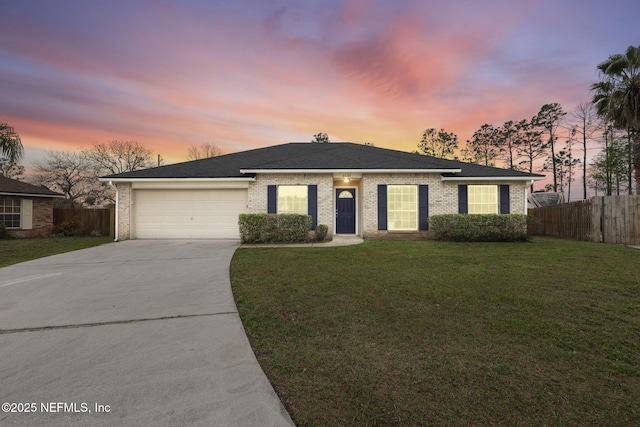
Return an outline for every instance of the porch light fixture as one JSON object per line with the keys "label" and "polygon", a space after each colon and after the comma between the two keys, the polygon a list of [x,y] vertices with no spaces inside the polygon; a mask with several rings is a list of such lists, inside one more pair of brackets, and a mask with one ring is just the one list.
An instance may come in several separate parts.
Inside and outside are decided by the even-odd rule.
{"label": "porch light fixture", "polygon": [[349,177],[344,177],[343,182],[345,183],[349,183],[350,180]]}

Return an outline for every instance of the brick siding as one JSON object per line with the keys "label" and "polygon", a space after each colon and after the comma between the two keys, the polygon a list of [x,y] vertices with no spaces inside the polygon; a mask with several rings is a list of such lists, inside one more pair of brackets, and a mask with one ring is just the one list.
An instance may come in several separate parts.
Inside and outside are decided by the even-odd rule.
{"label": "brick siding", "polygon": [[[358,214],[357,221],[357,233],[366,238],[380,238],[390,234],[404,234],[406,238],[410,233],[422,237],[427,236],[426,232],[406,233],[392,233],[378,230],[378,207],[377,193],[379,184],[392,185],[429,185],[429,215],[458,213],[458,185],[462,182],[452,181],[442,181],[439,174],[425,174],[378,173],[374,174],[363,174],[362,179],[356,179],[348,184],[344,184],[339,180],[334,180],[330,174],[270,174],[258,175],[255,182],[249,185],[248,208],[249,212],[267,212],[267,185],[318,185],[318,223],[328,225],[330,234],[334,232],[334,213],[335,207],[334,190],[341,187],[356,188],[356,193]],[[510,184],[510,201],[512,213],[525,213],[524,196],[526,181],[500,182],[500,184]],[[498,185],[497,181],[472,181],[469,185]]]}
{"label": "brick siding", "polygon": [[51,233],[53,225],[53,198],[33,197],[34,198],[23,197],[20,199],[25,199],[32,200],[32,229],[8,229],[10,235],[17,237],[28,237],[49,236]]}
{"label": "brick siding", "polygon": [[[429,215],[458,213],[458,184],[479,185],[490,185],[509,184],[511,213],[526,213],[525,191],[528,181],[474,181],[470,182],[450,181],[442,181],[440,174],[412,173],[379,173],[363,174],[361,178],[355,178],[348,185],[328,174],[307,173],[309,174],[258,174],[255,180],[248,185],[248,213],[267,213],[267,186],[272,185],[318,185],[318,224],[328,225],[328,235],[330,239],[335,230],[335,189],[343,187],[348,188],[356,188],[357,220],[356,233],[365,238],[394,238],[396,234],[404,234],[404,238],[421,238],[429,234],[424,232],[406,233],[396,233],[378,230],[378,207],[377,193],[379,184],[392,185],[429,185]],[[117,183],[118,193],[118,240],[126,240],[131,238],[131,183]]]}
{"label": "brick siding", "polygon": [[257,176],[255,181],[250,183],[248,191],[248,213],[267,213],[267,187],[270,185],[318,185],[318,214],[317,223],[327,225],[329,229],[327,236],[329,239],[333,235],[334,225],[333,177],[329,174],[263,174]]}
{"label": "brick siding", "polygon": [[117,215],[118,217],[117,222],[118,232],[117,240],[127,240],[131,238],[130,228],[131,226],[131,183],[118,183],[115,184],[118,191],[118,211]]}

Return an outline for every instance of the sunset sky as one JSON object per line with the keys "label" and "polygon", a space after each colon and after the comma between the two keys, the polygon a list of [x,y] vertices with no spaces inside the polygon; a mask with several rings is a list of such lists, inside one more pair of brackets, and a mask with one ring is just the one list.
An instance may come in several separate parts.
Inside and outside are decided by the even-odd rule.
{"label": "sunset sky", "polygon": [[532,117],[544,103],[558,102],[568,111],[590,99],[589,86],[599,78],[595,67],[613,53],[623,53],[629,45],[640,45],[640,4],[637,0],[437,1],[372,0],[322,1],[273,0],[269,1],[158,1],[29,0],[4,2],[0,16],[0,121],[8,122],[20,135],[26,151],[25,165],[42,156],[46,150],[71,150],[113,140],[138,140],[171,163],[185,160],[187,146],[207,141],[217,144],[225,153],[294,141],[309,141],[314,133],[327,132],[332,141],[371,142],[380,147],[413,151],[426,127],[444,128],[465,140],[484,123],[496,124]]}

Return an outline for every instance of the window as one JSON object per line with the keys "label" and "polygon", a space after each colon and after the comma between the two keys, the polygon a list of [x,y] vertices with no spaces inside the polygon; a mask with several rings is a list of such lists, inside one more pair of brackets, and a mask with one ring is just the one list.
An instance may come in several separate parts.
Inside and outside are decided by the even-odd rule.
{"label": "window", "polygon": [[21,207],[20,200],[16,199],[0,199],[0,224],[4,224],[8,228],[20,228],[21,224]]}
{"label": "window", "polygon": [[388,230],[393,231],[416,231],[418,228],[418,208],[417,185],[389,185],[387,189],[387,194],[388,202],[387,206],[388,210]]}
{"label": "window", "polygon": [[498,186],[494,185],[468,185],[468,214],[498,214]]}
{"label": "window", "polygon": [[307,186],[300,185],[298,186],[284,186],[278,186],[277,205],[277,209],[278,213],[299,214],[308,215],[308,193]]}

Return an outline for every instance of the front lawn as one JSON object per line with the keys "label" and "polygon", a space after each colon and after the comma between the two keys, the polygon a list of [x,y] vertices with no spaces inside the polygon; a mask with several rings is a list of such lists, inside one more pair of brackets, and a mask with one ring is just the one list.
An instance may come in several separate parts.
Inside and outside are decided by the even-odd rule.
{"label": "front lawn", "polygon": [[38,238],[22,239],[0,240],[0,267],[4,267],[9,265],[60,253],[73,251],[100,245],[114,240],[110,237],[60,237],[58,238]]}
{"label": "front lawn", "polygon": [[369,242],[356,246],[328,248],[245,248],[237,251],[231,266],[232,286],[244,326],[261,365],[298,426],[431,425],[640,425],[640,250],[619,246],[538,238],[532,243]]}

